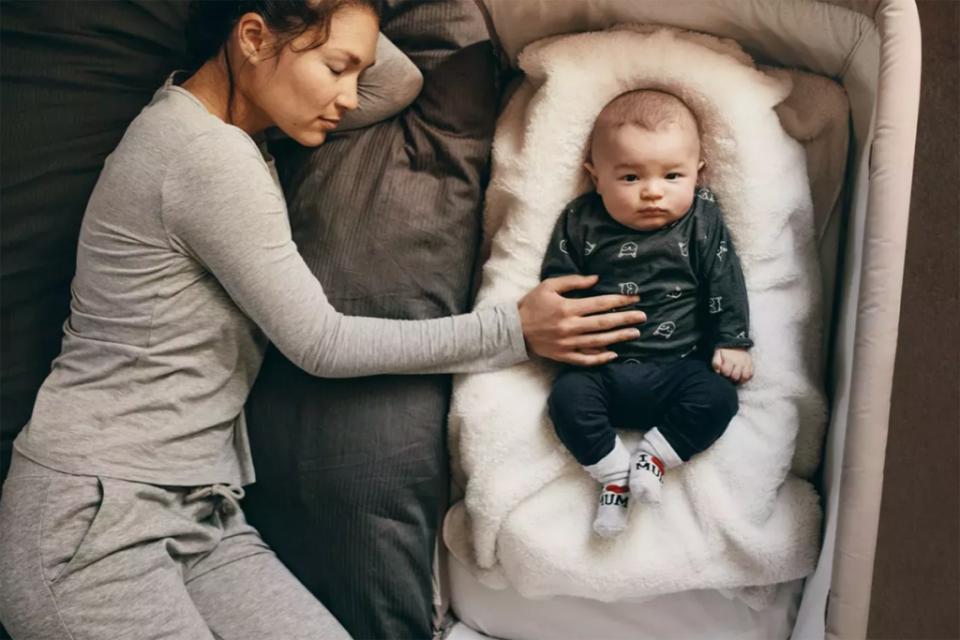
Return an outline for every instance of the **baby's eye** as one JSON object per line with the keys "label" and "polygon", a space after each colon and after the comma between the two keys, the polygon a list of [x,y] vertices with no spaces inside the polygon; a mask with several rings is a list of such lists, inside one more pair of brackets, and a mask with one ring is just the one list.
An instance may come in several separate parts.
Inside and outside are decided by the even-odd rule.
{"label": "baby's eye", "polygon": [[667,180],[675,180],[679,178],[680,174],[675,172],[674,173],[670,173],[665,176]]}
{"label": "baby's eye", "polygon": [[634,174],[627,174],[629,175],[625,175],[622,179],[627,182],[634,182],[639,179],[637,178],[639,177]]}

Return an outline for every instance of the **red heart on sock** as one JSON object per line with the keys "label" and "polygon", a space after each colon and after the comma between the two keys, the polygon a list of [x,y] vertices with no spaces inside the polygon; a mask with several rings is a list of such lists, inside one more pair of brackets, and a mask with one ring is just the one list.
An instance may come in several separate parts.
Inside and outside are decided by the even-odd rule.
{"label": "red heart on sock", "polygon": [[651,461],[657,466],[660,471],[661,474],[663,474],[665,470],[664,471],[664,466],[661,460],[654,456],[651,456]]}
{"label": "red heart on sock", "polygon": [[627,493],[629,491],[629,487],[625,486],[620,486],[611,484],[605,487],[605,491],[609,491],[614,493],[621,494]]}

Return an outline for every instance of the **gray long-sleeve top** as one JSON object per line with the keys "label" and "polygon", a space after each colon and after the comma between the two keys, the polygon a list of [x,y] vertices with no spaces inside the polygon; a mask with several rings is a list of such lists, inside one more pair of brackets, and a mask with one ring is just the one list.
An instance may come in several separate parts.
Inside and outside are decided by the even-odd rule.
{"label": "gray long-sleeve top", "polygon": [[17,451],[38,463],[68,473],[105,476],[161,485],[191,486],[218,483],[246,484],[255,481],[242,410],[270,341],[302,369],[322,377],[347,377],[394,373],[474,372],[510,366],[527,358],[516,305],[507,305],[460,316],[420,321],[399,321],[343,316],[332,307],[293,243],[284,199],[273,168],[247,133],[216,118],[189,92],[168,82],[135,120],[106,164],[89,202],[81,230],[70,317],[65,326],[62,350],[38,396],[31,420],[16,441]]}

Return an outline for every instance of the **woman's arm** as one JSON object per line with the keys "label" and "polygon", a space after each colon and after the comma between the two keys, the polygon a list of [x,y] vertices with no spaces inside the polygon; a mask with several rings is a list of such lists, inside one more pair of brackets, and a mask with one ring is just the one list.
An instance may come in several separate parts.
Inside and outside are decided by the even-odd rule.
{"label": "woman's arm", "polygon": [[341,131],[361,128],[394,116],[412,103],[420,93],[423,85],[423,76],[414,63],[385,36],[381,33],[378,40],[375,64],[364,71],[360,76],[358,84],[359,106],[355,111],[345,113],[337,129]]}
{"label": "woman's arm", "polygon": [[333,308],[292,241],[285,204],[254,144],[238,132],[226,129],[201,135],[184,150],[180,160],[168,170],[163,189],[163,220],[173,246],[200,261],[217,279],[233,300],[290,360],[312,374],[327,377],[347,377],[394,373],[470,372],[501,368],[527,359],[517,305],[487,309],[473,314],[422,321],[403,321],[344,316]]}
{"label": "woman's arm", "polygon": [[226,127],[197,137],[168,171],[163,186],[162,218],[172,247],[195,258],[214,275],[227,293],[289,359],[308,372],[324,377],[348,377],[365,375],[486,371],[505,367],[527,359],[525,338],[532,352],[563,362],[587,366],[608,361],[614,353],[580,351],[601,349],[610,344],[635,338],[637,330],[617,328],[646,320],[642,312],[605,313],[637,302],[630,296],[602,296],[581,300],[567,300],[562,293],[593,286],[596,279],[574,276],[544,282],[516,304],[507,304],[464,315],[430,320],[406,321],[345,316],[334,309],[293,243],[283,197],[252,140],[235,129]]}

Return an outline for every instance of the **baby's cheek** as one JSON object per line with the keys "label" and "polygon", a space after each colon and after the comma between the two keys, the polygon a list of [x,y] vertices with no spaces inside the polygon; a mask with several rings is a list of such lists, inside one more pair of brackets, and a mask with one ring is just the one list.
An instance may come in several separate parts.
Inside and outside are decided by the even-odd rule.
{"label": "baby's cheek", "polygon": [[685,189],[680,195],[675,207],[676,211],[682,215],[688,211],[692,205],[695,197],[695,191],[691,188],[689,191]]}

